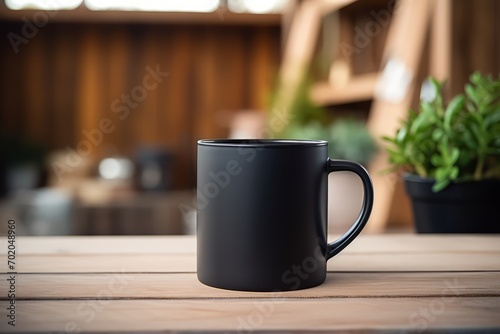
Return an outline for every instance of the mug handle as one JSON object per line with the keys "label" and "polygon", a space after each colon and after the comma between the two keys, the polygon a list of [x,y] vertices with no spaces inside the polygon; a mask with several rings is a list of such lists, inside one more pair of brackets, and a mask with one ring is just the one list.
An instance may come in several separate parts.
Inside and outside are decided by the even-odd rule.
{"label": "mug handle", "polygon": [[358,217],[354,223],[349,229],[348,231],[335,241],[327,245],[326,259],[328,260],[340,252],[358,236],[366,224],[371,213],[373,205],[374,195],[373,185],[370,176],[364,167],[356,162],[341,160],[328,159],[327,164],[327,173],[342,171],[348,171],[357,174],[361,179],[364,191],[364,196],[361,211]]}

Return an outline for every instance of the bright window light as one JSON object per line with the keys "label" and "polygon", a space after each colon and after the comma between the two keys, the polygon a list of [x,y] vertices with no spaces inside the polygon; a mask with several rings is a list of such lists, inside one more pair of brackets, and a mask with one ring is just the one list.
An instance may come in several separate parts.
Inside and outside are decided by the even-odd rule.
{"label": "bright window light", "polygon": [[248,1],[244,1],[245,5],[247,11],[251,13],[267,13],[272,12],[275,6],[277,1],[275,0],[274,1],[268,0],[252,0]]}
{"label": "bright window light", "polygon": [[161,0],[163,1],[155,0],[85,0],[85,5],[91,10],[99,11],[106,10],[138,11],[153,11],[176,12],[213,12],[218,9],[221,0]]}
{"label": "bright window light", "polygon": [[227,6],[230,11],[236,13],[240,13],[245,12],[246,8],[243,0],[228,0],[227,2]]}
{"label": "bright window light", "polygon": [[276,13],[282,11],[288,0],[228,0],[227,5],[230,11],[237,13],[245,12],[257,14]]}
{"label": "bright window light", "polygon": [[12,10],[32,9],[49,10],[72,10],[78,7],[82,2],[82,0],[5,0],[6,7]]}

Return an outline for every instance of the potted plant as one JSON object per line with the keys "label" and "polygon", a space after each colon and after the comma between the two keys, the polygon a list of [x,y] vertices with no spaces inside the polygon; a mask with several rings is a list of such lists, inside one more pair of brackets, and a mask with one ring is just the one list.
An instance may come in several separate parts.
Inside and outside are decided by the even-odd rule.
{"label": "potted plant", "polygon": [[497,209],[500,197],[500,80],[476,72],[470,76],[469,82],[465,86],[464,93],[456,96],[448,103],[444,103],[442,93],[442,84],[430,78],[434,98],[421,101],[419,113],[411,111],[394,136],[384,138],[390,145],[387,149],[390,161],[395,168],[403,171],[405,188],[411,199],[417,232],[422,233],[500,233],[500,227]]}

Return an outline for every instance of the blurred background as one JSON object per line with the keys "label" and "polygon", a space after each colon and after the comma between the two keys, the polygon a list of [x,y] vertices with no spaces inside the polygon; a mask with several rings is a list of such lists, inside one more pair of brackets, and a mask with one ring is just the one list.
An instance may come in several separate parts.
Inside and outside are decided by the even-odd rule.
{"label": "blurred background", "polygon": [[[470,74],[477,70],[498,75],[500,69],[500,0],[433,0],[407,20],[400,9],[405,0],[277,0],[107,1],[58,0],[50,1],[0,0],[0,124],[1,146],[0,183],[0,214],[3,223],[15,216],[22,235],[97,234],[193,234],[195,229],[196,141],[202,138],[243,138],[258,137],[321,138],[330,141],[331,157],[359,161],[377,174],[380,166],[370,167],[379,153],[380,124],[398,121],[396,114],[384,116],[382,122],[371,118],[380,111],[380,103],[390,100],[402,110],[416,106],[420,96],[420,84],[430,73],[446,81],[446,92],[450,97],[460,91]],[[333,232],[342,232],[355,218],[361,202],[361,190],[355,176],[330,176],[331,190],[330,225]],[[387,199],[388,209],[374,217],[372,232],[412,231],[409,207],[396,182],[396,189]]]}

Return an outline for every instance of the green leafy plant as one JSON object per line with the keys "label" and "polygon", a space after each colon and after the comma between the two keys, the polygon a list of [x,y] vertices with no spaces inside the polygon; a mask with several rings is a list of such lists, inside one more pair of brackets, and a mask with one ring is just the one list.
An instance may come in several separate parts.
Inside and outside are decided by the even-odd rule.
{"label": "green leafy plant", "polygon": [[403,121],[402,127],[398,129],[394,137],[383,137],[390,145],[387,149],[390,161],[396,169],[400,168],[408,172],[414,173],[422,177],[436,179],[432,190],[436,192],[445,188],[452,182],[458,182],[470,180],[480,180],[490,178],[500,178],[500,80],[476,72],[470,76],[469,81],[465,86],[465,92],[454,97],[446,105],[443,100],[442,89],[443,84],[432,78],[429,79],[434,93],[434,98],[430,101],[421,101],[419,113],[410,111],[407,119]]}

